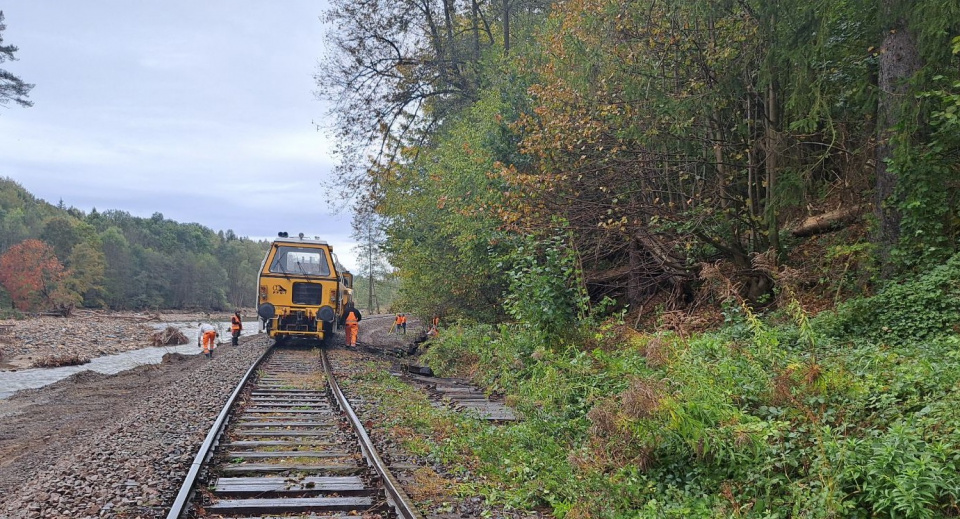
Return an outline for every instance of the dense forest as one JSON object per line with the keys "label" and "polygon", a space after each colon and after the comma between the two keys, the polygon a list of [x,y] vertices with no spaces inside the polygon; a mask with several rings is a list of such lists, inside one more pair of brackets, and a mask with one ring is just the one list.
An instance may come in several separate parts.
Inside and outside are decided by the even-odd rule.
{"label": "dense forest", "polygon": [[[254,307],[257,276],[270,242],[237,236],[233,230],[214,231],[198,223],[179,223],[156,213],[149,218],[136,217],[122,210],[83,212],[60,201],[56,206],[35,197],[13,180],[0,178],[0,314],[55,313],[67,315],[75,308],[95,308],[125,310],[190,309],[217,311]],[[356,275],[357,304],[365,306],[372,300],[372,308],[389,309],[394,298],[393,272],[383,267],[380,253],[360,257],[360,267],[369,274],[369,265],[373,265],[374,286],[372,292],[366,276]]]}
{"label": "dense forest", "polygon": [[[706,273],[718,267],[746,300],[760,305],[773,300],[785,275],[825,299],[867,294],[886,281],[940,264],[957,251],[960,138],[957,115],[960,104],[960,4],[943,0],[816,0],[811,2],[711,1],[510,0],[491,2],[472,0],[333,0],[325,18],[333,32],[317,78],[319,95],[335,104],[331,123],[341,142],[339,177],[344,188],[361,194],[358,211],[385,224],[382,248],[403,276],[404,303],[426,314],[441,311],[493,320],[521,310],[503,301],[528,300],[558,289],[572,302],[584,290],[593,306],[608,298],[633,312],[688,309],[700,303]],[[562,286],[528,289],[547,271],[566,281]],[[431,289],[432,298],[419,297],[423,286]]]}
{"label": "dense forest", "polygon": [[215,232],[197,223],[182,224],[166,219],[159,212],[148,218],[139,218],[118,210],[84,212],[60,203],[57,207],[36,198],[11,179],[0,179],[0,286],[0,297],[7,300],[6,309],[13,307],[21,312],[58,311],[66,314],[76,307],[149,310],[176,308],[215,310],[254,306],[256,278],[268,244],[238,237],[231,230]]}
{"label": "dense forest", "polygon": [[491,426],[417,407],[415,396],[394,399],[383,411],[398,443],[436,458],[475,482],[461,492],[509,509],[536,510],[565,518],[755,517],[760,518],[959,517],[960,506],[960,3],[953,0],[814,0],[799,3],[750,0],[332,0],[324,18],[331,32],[317,79],[319,96],[334,103],[331,127],[340,139],[340,186],[358,196],[359,221],[383,224],[375,242],[399,274],[398,306],[422,316],[441,314],[440,334],[426,344],[426,363],[442,375],[469,377],[520,410],[522,423]]}

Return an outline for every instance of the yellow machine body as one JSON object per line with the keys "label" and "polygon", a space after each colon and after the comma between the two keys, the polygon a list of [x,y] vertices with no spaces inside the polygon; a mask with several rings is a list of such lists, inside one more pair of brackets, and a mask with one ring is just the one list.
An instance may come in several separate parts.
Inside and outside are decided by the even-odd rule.
{"label": "yellow machine body", "polygon": [[342,312],[343,300],[340,275],[337,270],[332,247],[324,241],[284,236],[273,241],[262,263],[258,280],[258,313],[262,329],[271,337],[279,341],[290,339],[315,339],[321,342],[331,338],[335,324]]}

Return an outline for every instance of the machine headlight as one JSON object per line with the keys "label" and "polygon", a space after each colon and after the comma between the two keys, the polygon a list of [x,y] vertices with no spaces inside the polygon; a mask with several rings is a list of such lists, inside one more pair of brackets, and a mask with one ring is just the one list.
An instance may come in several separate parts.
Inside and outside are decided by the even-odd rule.
{"label": "machine headlight", "polygon": [[257,312],[259,317],[265,321],[272,319],[276,314],[276,310],[274,305],[270,303],[262,303],[258,308]]}

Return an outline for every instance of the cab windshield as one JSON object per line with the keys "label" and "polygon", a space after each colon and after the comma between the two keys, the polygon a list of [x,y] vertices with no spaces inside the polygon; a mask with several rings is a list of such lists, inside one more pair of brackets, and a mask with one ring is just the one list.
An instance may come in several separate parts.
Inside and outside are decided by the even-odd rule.
{"label": "cab windshield", "polygon": [[269,273],[303,276],[330,276],[330,270],[325,249],[303,248],[291,246],[279,246],[269,269]]}

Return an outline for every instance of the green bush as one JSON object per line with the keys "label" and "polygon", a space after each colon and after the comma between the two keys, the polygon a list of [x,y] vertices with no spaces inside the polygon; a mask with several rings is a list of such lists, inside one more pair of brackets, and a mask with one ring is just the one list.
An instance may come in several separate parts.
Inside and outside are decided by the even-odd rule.
{"label": "green bush", "polygon": [[854,299],[839,305],[835,311],[825,313],[815,319],[815,325],[821,328],[824,333],[840,339],[857,339],[862,338],[878,342],[893,343],[916,341],[952,332],[954,326],[960,324],[960,253],[950,258],[946,263],[931,270],[917,279],[888,286],[874,297]]}
{"label": "green bush", "polygon": [[851,475],[862,484],[863,500],[876,514],[893,517],[933,518],[943,516],[937,509],[941,498],[952,498],[956,503],[960,481],[958,477],[957,445],[949,445],[939,441],[929,442],[925,439],[923,428],[909,422],[897,422],[876,437],[862,443],[864,464],[855,467]]}
{"label": "green bush", "polygon": [[518,322],[542,332],[545,341],[565,335],[576,326],[577,321],[585,316],[589,299],[578,279],[578,268],[577,259],[565,236],[558,230],[556,235],[542,239],[528,238],[519,244],[510,256],[509,261],[514,267],[508,271],[509,289],[503,304],[507,313]]}

